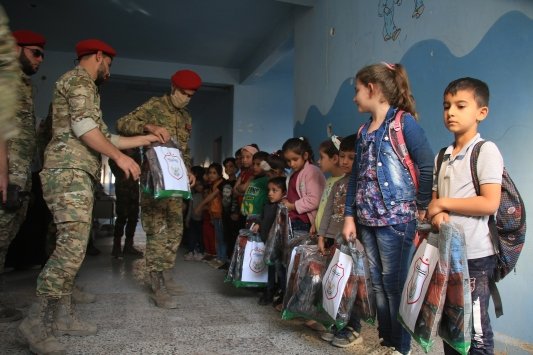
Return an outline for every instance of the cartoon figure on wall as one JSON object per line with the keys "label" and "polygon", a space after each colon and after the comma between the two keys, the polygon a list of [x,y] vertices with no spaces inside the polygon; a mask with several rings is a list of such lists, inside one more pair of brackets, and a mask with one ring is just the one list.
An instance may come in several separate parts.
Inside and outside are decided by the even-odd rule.
{"label": "cartoon figure on wall", "polygon": [[[379,0],[378,7],[378,16],[384,18],[383,37],[385,42],[391,39],[394,41],[398,38],[399,33],[401,32],[401,28],[396,26],[394,22],[394,5],[400,6],[402,4],[402,0]],[[412,14],[412,18],[418,19],[422,14],[425,8],[423,0],[414,0],[415,8]]]}

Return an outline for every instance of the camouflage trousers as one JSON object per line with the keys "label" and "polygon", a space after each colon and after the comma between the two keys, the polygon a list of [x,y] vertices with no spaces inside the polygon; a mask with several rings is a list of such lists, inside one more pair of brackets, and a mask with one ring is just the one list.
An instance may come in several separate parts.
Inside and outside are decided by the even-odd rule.
{"label": "camouflage trousers", "polygon": [[44,198],[53,216],[57,230],[56,239],[56,247],[38,277],[37,282],[37,295],[49,298],[57,298],[71,294],[75,278],[84,259],[91,228],[92,214],[94,199],[94,186],[92,177],[81,169],[44,169],[40,174],[43,186],[43,192]]}
{"label": "camouflage trousers", "polygon": [[[21,226],[25,219],[29,203],[26,198],[21,208],[16,211],[11,212],[0,209],[0,275],[4,272],[5,259],[10,245],[13,240],[16,236]],[[24,191],[31,191],[31,186],[32,180],[28,175],[24,180],[24,177],[19,175],[15,176],[9,174],[9,181],[23,187]]]}
{"label": "camouflage trousers", "polygon": [[182,239],[183,229],[183,206],[182,199],[178,197],[162,199],[154,199],[147,195],[143,194],[141,204],[141,218],[143,228],[146,234],[146,250],[145,255],[147,272],[156,271],[161,271],[173,268],[175,264],[176,254]]}

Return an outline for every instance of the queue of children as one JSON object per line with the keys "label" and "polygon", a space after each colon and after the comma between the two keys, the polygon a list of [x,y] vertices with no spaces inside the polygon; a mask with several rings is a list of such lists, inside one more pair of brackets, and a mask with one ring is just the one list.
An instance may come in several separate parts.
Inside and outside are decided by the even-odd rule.
{"label": "queue of children", "polygon": [[[333,136],[319,146],[320,158],[316,166],[310,141],[303,137],[290,138],[284,143],[280,152],[268,154],[252,143],[237,150],[241,157],[224,161],[224,166],[231,181],[225,189],[220,166],[209,166],[209,187],[195,187],[191,203],[193,207],[188,222],[190,235],[198,234],[201,208],[212,205],[216,194],[222,200],[220,215],[208,209],[215,227],[216,245],[216,259],[224,264],[230,257],[239,228],[250,228],[266,242],[280,207],[287,208],[292,230],[307,232],[310,238],[317,238],[319,252],[328,256],[335,247],[335,237],[341,235],[345,242],[361,241],[369,262],[370,277],[375,296],[380,343],[373,354],[409,354],[411,350],[411,337],[398,320],[400,300],[414,248],[413,241],[418,221],[429,221],[437,231],[441,222],[456,221],[464,226],[470,275],[477,281],[471,295],[478,308],[474,315],[471,354],[493,353],[493,336],[487,311],[490,295],[489,280],[496,261],[487,224],[488,217],[496,211],[499,203],[503,161],[495,143],[485,144],[479,156],[478,172],[482,192],[477,195],[470,174],[469,157],[472,145],[481,140],[477,127],[488,115],[489,90],[484,82],[471,78],[461,78],[449,84],[444,93],[444,126],[454,134],[455,142],[447,148],[439,176],[434,176],[436,159],[424,132],[419,124],[414,100],[405,68],[400,64],[379,63],[364,67],[355,75],[355,95],[353,100],[359,111],[371,116],[359,131],[344,138]],[[312,322],[307,325],[321,331],[319,337],[339,348],[362,343],[360,319],[353,313],[347,327],[339,330],[326,331]],[[284,263],[269,266],[268,284],[258,303],[262,305],[272,304],[280,310],[287,277]],[[408,153],[418,170],[415,180],[396,152],[389,128],[399,110],[403,111],[402,128]],[[185,256],[192,260],[202,253],[201,238],[192,236],[189,241],[189,253]],[[452,348],[445,345],[446,354],[455,352]],[[223,237],[219,233],[231,233]]]}

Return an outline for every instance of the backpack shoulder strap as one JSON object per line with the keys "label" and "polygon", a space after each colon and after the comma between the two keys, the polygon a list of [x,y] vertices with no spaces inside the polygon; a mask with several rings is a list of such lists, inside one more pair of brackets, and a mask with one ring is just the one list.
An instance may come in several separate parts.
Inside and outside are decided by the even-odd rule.
{"label": "backpack shoulder strap", "polygon": [[[440,150],[437,157],[436,168],[436,175],[437,183],[438,181],[438,179],[443,161],[446,149],[448,148],[446,147],[444,147],[440,149]],[[438,194],[438,189],[437,190],[437,196]],[[438,183],[437,184],[437,188],[438,187]]]}
{"label": "backpack shoulder strap", "polygon": [[358,129],[356,139],[359,139],[361,135],[363,129],[365,125],[365,123],[364,123],[360,125]]}
{"label": "backpack shoulder strap", "polygon": [[[484,140],[475,144],[472,151],[470,160],[471,176],[477,196],[481,195],[480,188],[479,178],[477,174],[477,164],[481,148],[486,141]],[[493,276],[489,281],[489,289],[494,303],[495,313],[497,318],[503,315],[503,307],[501,297]],[[498,258],[500,257],[499,252],[499,238],[496,226],[494,215],[491,215],[488,222],[491,239],[494,249]]]}
{"label": "backpack shoulder strap", "polygon": [[418,177],[415,165],[410,156],[408,151],[407,146],[403,132],[403,119],[405,111],[398,109],[394,119],[389,126],[389,136],[391,140],[391,144],[394,151],[401,161],[404,166],[408,169],[416,189],[418,190]]}

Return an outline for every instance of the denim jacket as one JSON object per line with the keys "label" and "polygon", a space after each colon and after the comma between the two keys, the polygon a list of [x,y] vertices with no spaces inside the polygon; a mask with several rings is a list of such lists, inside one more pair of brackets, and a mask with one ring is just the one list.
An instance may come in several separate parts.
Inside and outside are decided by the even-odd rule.
{"label": "denim jacket", "polygon": [[[417,192],[409,172],[398,158],[392,147],[389,137],[389,126],[394,119],[397,108],[390,107],[383,123],[376,132],[377,174],[378,182],[384,203],[389,208],[403,201],[416,201],[417,209],[426,209],[431,199],[433,161],[435,157],[423,130],[418,124],[412,115],[406,113],[403,118],[403,132],[409,153],[418,170],[419,178],[419,188]],[[344,215],[356,217],[355,200],[358,176],[361,159],[361,145],[360,137],[364,137],[367,133],[369,122],[362,129],[361,134],[356,143],[356,160],[353,165],[348,187]]]}

